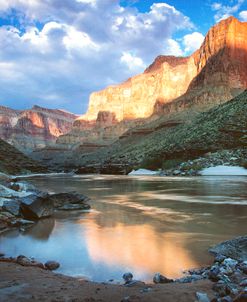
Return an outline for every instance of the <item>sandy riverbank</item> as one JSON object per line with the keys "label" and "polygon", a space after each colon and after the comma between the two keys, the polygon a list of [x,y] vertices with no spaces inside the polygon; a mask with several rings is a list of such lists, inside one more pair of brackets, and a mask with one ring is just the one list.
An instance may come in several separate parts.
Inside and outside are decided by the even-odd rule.
{"label": "sandy riverbank", "polygon": [[26,267],[13,263],[0,262],[0,302],[15,301],[54,301],[93,302],[118,302],[122,301],[137,302],[141,301],[146,302],[157,302],[159,301],[174,302],[196,301],[196,292],[202,292],[207,293],[210,298],[215,297],[212,288],[212,282],[208,280],[199,281],[192,283],[180,284],[176,283],[168,284],[138,284],[129,288],[124,286],[89,282],[87,281],[58,274],[48,271],[33,267]]}

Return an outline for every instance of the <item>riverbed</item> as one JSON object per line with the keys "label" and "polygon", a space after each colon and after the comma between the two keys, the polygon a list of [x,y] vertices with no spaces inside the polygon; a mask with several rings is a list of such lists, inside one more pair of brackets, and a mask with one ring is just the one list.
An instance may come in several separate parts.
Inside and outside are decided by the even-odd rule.
{"label": "riverbed", "polygon": [[155,272],[159,272],[171,278],[180,277],[185,270],[210,264],[212,260],[207,251],[209,247],[220,242],[247,233],[247,177],[169,177],[147,176],[114,176],[92,175],[77,176],[65,175],[46,176],[32,177],[27,179],[39,188],[50,193],[76,191],[90,197],[92,210],[88,212],[57,212],[54,217],[42,220],[25,232],[14,230],[0,236],[0,250],[10,256],[16,256],[20,254],[31,257],[43,262],[47,260],[57,260],[61,265],[58,272],[68,275],[84,277],[94,281],[120,280],[124,272],[131,271],[136,279],[150,282]]}

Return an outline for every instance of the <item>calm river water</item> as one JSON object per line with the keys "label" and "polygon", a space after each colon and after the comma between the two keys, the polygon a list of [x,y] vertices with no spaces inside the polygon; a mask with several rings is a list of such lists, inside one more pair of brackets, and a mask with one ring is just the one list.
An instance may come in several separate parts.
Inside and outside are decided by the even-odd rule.
{"label": "calm river water", "polygon": [[67,212],[59,212],[52,218],[42,220],[26,232],[11,231],[0,236],[0,250],[8,255],[15,256],[21,254],[34,257],[39,261],[54,260],[60,262],[61,266],[58,272],[75,276],[83,276],[95,281],[120,280],[124,272],[131,271],[136,279],[150,281],[155,272],[159,272],[169,277],[177,277],[181,275],[183,270],[209,264],[212,259],[206,250],[213,244],[247,233],[247,177],[217,177],[175,178],[147,176],[90,176],[49,176],[35,177],[27,179],[42,190],[53,192],[77,191],[89,196],[92,200],[91,204],[92,209],[89,213]]}

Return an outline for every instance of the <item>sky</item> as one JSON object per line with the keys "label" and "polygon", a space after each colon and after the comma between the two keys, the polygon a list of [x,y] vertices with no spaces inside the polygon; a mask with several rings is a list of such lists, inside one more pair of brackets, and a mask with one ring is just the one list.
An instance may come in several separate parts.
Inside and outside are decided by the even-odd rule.
{"label": "sky", "polygon": [[61,108],[79,114],[84,113],[87,109],[90,93],[121,82],[134,75],[143,72],[147,66],[151,64],[155,57],[159,55],[168,55],[185,56],[189,55],[199,47],[210,27],[221,20],[233,15],[243,21],[247,21],[247,0],[169,0],[165,1],[139,0],[0,0],[0,105],[6,106],[17,109],[25,109],[37,105],[49,108]]}

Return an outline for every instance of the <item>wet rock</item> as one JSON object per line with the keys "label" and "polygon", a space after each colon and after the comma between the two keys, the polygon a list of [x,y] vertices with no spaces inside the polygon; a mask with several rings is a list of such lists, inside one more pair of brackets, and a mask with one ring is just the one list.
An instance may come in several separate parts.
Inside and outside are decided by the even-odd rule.
{"label": "wet rock", "polygon": [[197,292],[196,295],[197,301],[200,302],[210,302],[210,301],[206,293]]}
{"label": "wet rock", "polygon": [[124,279],[125,283],[131,282],[133,278],[133,274],[130,272],[126,273],[124,273],[122,277]]}
{"label": "wet rock", "polygon": [[31,261],[30,259],[23,255],[19,255],[16,259],[16,262],[21,265],[23,266],[27,266],[30,265]]}
{"label": "wet rock", "polygon": [[217,245],[208,251],[216,256],[219,255],[223,255],[227,257],[227,258],[231,258],[235,260],[240,260],[245,261],[247,258],[247,236],[242,236],[226,241]]}
{"label": "wet rock", "polygon": [[183,277],[175,280],[175,282],[180,283],[189,283],[201,280],[205,278],[205,276],[203,274],[199,275],[194,274],[192,275]]}
{"label": "wet rock", "polygon": [[86,210],[90,209],[90,206],[86,204],[67,204],[62,206],[56,209],[60,210],[65,211],[82,210]]}
{"label": "wet rock", "polygon": [[29,192],[24,191],[18,192],[9,188],[5,186],[0,184],[0,197],[3,198],[21,198],[27,196],[32,194]]}
{"label": "wet rock", "polygon": [[11,176],[7,175],[8,174],[2,173],[0,171],[0,184],[4,185],[5,186],[6,186],[12,181]]}
{"label": "wet rock", "polygon": [[41,263],[26,257],[27,256],[20,255],[16,258],[16,262],[21,265],[24,266],[33,266],[38,267],[43,269],[44,267],[45,266]]}
{"label": "wet rock", "polygon": [[208,277],[211,281],[215,282],[219,280],[220,279],[219,272],[220,274],[220,270],[219,266],[213,265],[215,266],[212,266],[208,273]]}
{"label": "wet rock", "polygon": [[44,264],[45,268],[47,268],[49,270],[55,270],[59,268],[60,266],[60,264],[58,262],[54,261],[48,261]]}
{"label": "wet rock", "polygon": [[86,210],[90,209],[90,205],[87,203],[91,200],[88,197],[82,194],[79,194],[75,192],[71,192],[69,193],[63,193],[53,194],[49,196],[49,198],[53,203],[55,208],[61,210]]}
{"label": "wet rock", "polygon": [[180,175],[181,173],[181,171],[179,170],[174,170],[173,173],[174,176]]}
{"label": "wet rock", "polygon": [[247,291],[241,293],[232,301],[237,302],[247,302]]}
{"label": "wet rock", "polygon": [[2,210],[6,211],[16,216],[18,216],[20,212],[20,200],[15,198],[16,199],[2,199]]}
{"label": "wet rock", "polygon": [[156,273],[153,278],[153,282],[157,284],[160,283],[169,283],[174,282],[173,280],[168,278],[164,276],[159,273]]}
{"label": "wet rock", "polygon": [[247,278],[245,279],[240,282],[240,286],[245,287],[247,287]]}
{"label": "wet rock", "polygon": [[220,267],[220,274],[223,275],[227,275],[228,276],[233,274],[233,269],[231,267],[227,266],[223,267]]}
{"label": "wet rock", "polygon": [[228,267],[235,268],[238,263],[239,262],[231,258],[226,258],[225,260],[224,258],[223,265]]}
{"label": "wet rock", "polygon": [[231,291],[230,290],[228,286],[222,281],[217,282],[215,285],[214,283],[213,290],[217,292],[220,297],[223,297],[229,295]]}
{"label": "wet rock", "polygon": [[29,194],[33,194],[39,196],[44,197],[48,195],[47,193],[43,192],[38,189],[33,185],[28,182],[24,181],[20,182],[11,182],[8,186],[8,188],[17,192],[25,192]]}
{"label": "wet rock", "polygon": [[240,268],[243,273],[247,274],[247,261],[245,261],[240,264]]}
{"label": "wet rock", "polygon": [[239,284],[242,280],[243,278],[243,274],[240,272],[242,271],[236,270],[231,277],[232,282],[237,283],[235,284]]}
{"label": "wet rock", "polygon": [[145,285],[145,283],[141,281],[137,280],[134,280],[130,281],[124,284],[124,286],[129,287],[135,287],[133,286],[137,287]]}
{"label": "wet rock", "polygon": [[229,296],[224,296],[226,297],[222,297],[220,300],[220,302],[232,302],[233,301],[231,297]]}
{"label": "wet rock", "polygon": [[48,198],[39,197],[39,196],[32,194],[32,195],[22,198],[20,208],[21,208],[21,212],[24,218],[28,220],[36,220],[44,217],[48,217],[52,215],[54,213],[54,209],[53,202]]}
{"label": "wet rock", "polygon": [[214,261],[220,263],[221,263],[227,258],[223,255],[220,254],[216,256]]}

